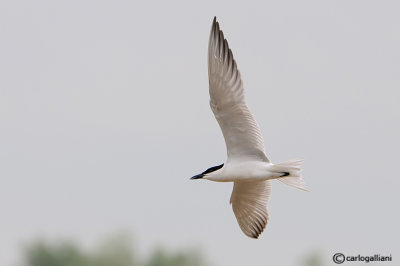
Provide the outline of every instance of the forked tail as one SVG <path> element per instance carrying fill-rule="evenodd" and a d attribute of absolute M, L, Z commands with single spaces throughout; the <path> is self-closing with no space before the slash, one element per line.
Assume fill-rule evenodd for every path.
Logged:
<path fill-rule="evenodd" d="M 281 163 L 275 164 L 274 167 L 274 172 L 278 172 L 281 176 L 276 179 L 278 180 L 285 184 L 293 187 L 299 189 L 303 190 L 308 191 L 305 187 L 305 184 L 301 174 L 301 165 L 303 162 L 303 160 L 292 160 L 294 161 L 289 161 Z"/>

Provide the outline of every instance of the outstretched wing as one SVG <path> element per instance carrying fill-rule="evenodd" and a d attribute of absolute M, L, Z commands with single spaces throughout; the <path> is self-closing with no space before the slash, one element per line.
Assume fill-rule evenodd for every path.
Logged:
<path fill-rule="evenodd" d="M 227 148 L 228 158 L 239 157 L 252 157 L 257 160 L 268 161 L 264 149 L 263 139 L 258 125 L 247 106 L 245 100 L 243 87 L 241 77 L 231 51 L 223 34 L 219 27 L 219 24 L 214 17 L 209 41 L 208 56 L 209 85 L 210 101 L 211 108 L 220 126 L 223 133 Z"/>
<path fill-rule="evenodd" d="M 252 238 L 258 238 L 266 226 L 268 221 L 268 214 L 266 206 L 268 202 L 271 188 L 270 181 L 266 180 L 267 181 L 245 182 L 234 182 L 233 190 L 230 201 L 235 215 L 239 225 L 244 234 Z"/>

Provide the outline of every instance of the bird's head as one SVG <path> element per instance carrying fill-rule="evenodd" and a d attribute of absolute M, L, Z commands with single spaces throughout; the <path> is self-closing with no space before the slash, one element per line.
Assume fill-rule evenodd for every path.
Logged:
<path fill-rule="evenodd" d="M 225 165 L 223 164 L 220 165 L 211 167 L 212 168 L 209 168 L 200 174 L 194 176 L 189 179 L 199 179 L 204 177 L 208 174 L 216 171 L 220 169 Z"/>

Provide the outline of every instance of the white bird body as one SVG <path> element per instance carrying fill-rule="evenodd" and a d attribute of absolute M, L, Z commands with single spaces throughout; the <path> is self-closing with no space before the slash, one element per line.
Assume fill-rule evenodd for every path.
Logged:
<path fill-rule="evenodd" d="M 248 161 L 238 160 L 228 160 L 221 169 L 210 173 L 204 176 L 203 178 L 213 181 L 220 182 L 248 181 L 263 181 L 275 178 L 277 178 L 277 174 L 273 170 L 273 164 L 265 162 L 258 161 L 254 161 L 246 160 Z"/>
<path fill-rule="evenodd" d="M 192 177 L 192 179 L 206 179 L 219 182 L 234 182 L 233 190 L 230 201 L 241 230 L 249 237 L 256 238 L 262 233 L 268 221 L 267 205 L 271 188 L 270 179 L 276 179 L 299 189 L 305 190 L 300 167 L 302 160 L 297 160 L 276 164 L 272 164 L 265 154 L 263 138 L 258 125 L 245 102 L 244 91 L 240 73 L 238 69 L 232 53 L 215 17 L 211 30 L 208 51 L 208 62 L 210 105 L 224 136 L 227 149 L 227 159 L 226 163 L 208 169 L 202 173 Z"/>

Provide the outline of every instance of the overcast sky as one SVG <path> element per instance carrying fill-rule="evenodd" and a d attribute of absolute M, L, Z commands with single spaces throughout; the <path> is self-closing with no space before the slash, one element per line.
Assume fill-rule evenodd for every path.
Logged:
<path fill-rule="evenodd" d="M 400 180 L 399 170 L 400 126 L 400 5 L 397 1 L 201 1 L 169 1 L 1 1 L 0 10 L 0 265 L 12 265 L 18 260 L 21 244 L 39 236 L 55 239 L 69 237 L 89 246 L 108 233 L 123 229 L 131 231 L 144 251 L 159 242 L 172 249 L 195 245 L 200 246 L 216 265 L 244 266 L 291 265 L 312 249 L 324 252 L 328 262 L 336 251 L 351 255 L 392 254 L 395 261 L 400 258 L 399 224 Z M 310 190 L 308 194 L 274 181 L 269 207 L 270 217 L 268 226 L 259 240 L 248 239 L 240 230 L 229 203 L 232 184 L 188 179 L 209 167 L 223 163 L 226 158 L 225 142 L 208 104 L 207 48 L 210 27 L 214 16 L 218 18 L 241 72 L 248 104 L 261 127 L 268 157 L 274 162 L 304 157 L 304 178 Z"/>

